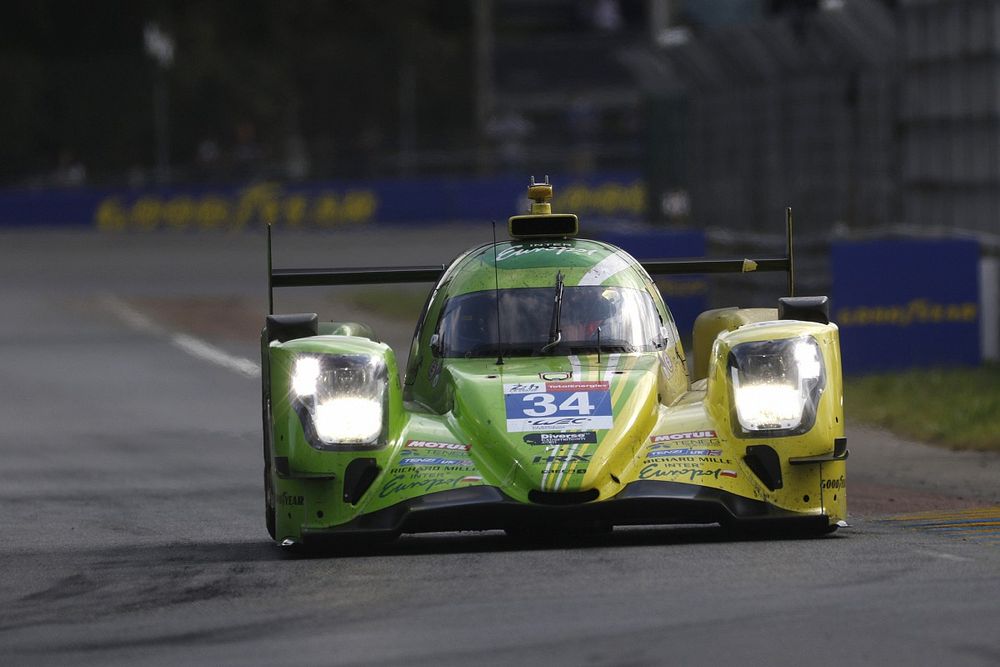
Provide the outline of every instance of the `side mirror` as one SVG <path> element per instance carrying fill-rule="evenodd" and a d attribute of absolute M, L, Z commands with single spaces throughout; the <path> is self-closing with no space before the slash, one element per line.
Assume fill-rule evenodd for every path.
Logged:
<path fill-rule="evenodd" d="M 430 347 L 431 351 L 435 357 L 440 356 L 441 350 L 440 339 L 440 335 L 437 333 L 433 333 L 430 339 Z"/>
<path fill-rule="evenodd" d="M 265 328 L 268 342 L 276 340 L 281 342 L 285 342 L 295 339 L 316 336 L 318 331 L 318 316 L 314 313 L 299 313 L 297 314 L 274 314 L 266 316 Z"/>
<path fill-rule="evenodd" d="M 830 320 L 829 315 L 829 299 L 825 296 L 805 296 L 801 297 L 780 297 L 778 307 L 779 319 L 786 320 L 798 320 L 816 322 L 822 324 L 828 324 Z"/>

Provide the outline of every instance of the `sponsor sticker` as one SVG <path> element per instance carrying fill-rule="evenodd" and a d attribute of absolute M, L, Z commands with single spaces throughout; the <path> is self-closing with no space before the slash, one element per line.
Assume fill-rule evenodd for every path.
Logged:
<path fill-rule="evenodd" d="M 717 438 L 716 432 L 711 430 L 705 430 L 703 431 L 698 431 L 657 435 L 651 436 L 650 441 L 654 443 L 659 443 L 682 440 L 705 439 Z"/>
<path fill-rule="evenodd" d="M 665 468 L 670 467 L 683 467 L 712 465 L 732 465 L 733 461 L 730 459 L 721 457 L 699 456 L 675 456 L 673 457 L 647 457 L 647 461 L 658 465 Z"/>
<path fill-rule="evenodd" d="M 523 383 L 504 384 L 504 395 L 519 394 L 528 394 L 542 392 L 545 388 L 545 384 L 540 382 L 527 382 Z"/>
<path fill-rule="evenodd" d="M 611 407 L 610 383 L 603 382 L 556 382 L 504 384 L 504 395 L 508 432 L 567 430 L 575 431 L 609 429 L 614 425 Z"/>
<path fill-rule="evenodd" d="M 846 488 L 846 481 L 844 475 L 837 479 L 827 479 L 822 481 L 821 488 L 825 490 L 838 490 Z"/>
<path fill-rule="evenodd" d="M 660 467 L 655 463 L 650 463 L 640 470 L 639 480 L 660 479 L 674 481 L 697 482 L 705 478 L 712 479 L 718 479 L 719 477 L 736 478 L 738 474 L 733 470 L 718 468 L 705 468 L 691 467 L 669 468 L 665 469 Z"/>
<path fill-rule="evenodd" d="M 407 473 L 390 471 L 391 475 L 380 491 L 378 497 L 383 498 L 394 496 L 423 494 L 455 488 L 460 484 L 465 482 L 482 481 L 478 476 L 459 477 L 455 476 L 415 476 Z"/>
<path fill-rule="evenodd" d="M 300 506 L 304 505 L 304 496 L 300 495 L 291 495 L 286 492 L 283 492 L 275 497 L 276 505 L 283 506 Z"/>
<path fill-rule="evenodd" d="M 469 451 L 470 445 L 464 444 L 439 442 L 419 440 L 408 440 L 404 448 L 411 449 L 432 449 L 439 450 L 462 451 Z"/>
<path fill-rule="evenodd" d="M 561 463 L 559 464 L 574 463 L 589 464 L 592 454 L 568 454 L 566 455 L 549 455 L 547 456 L 541 455 L 533 457 L 533 463 L 538 464 L 544 464 Z"/>
<path fill-rule="evenodd" d="M 510 247 L 500 251 L 496 255 L 496 261 L 499 262 L 514 258 L 541 253 L 559 255 L 566 254 L 588 256 L 595 254 L 598 250 L 559 244 L 535 244 L 522 247 Z"/>
<path fill-rule="evenodd" d="M 719 449 L 702 449 L 679 448 L 675 449 L 665 449 L 650 451 L 646 458 L 661 458 L 687 456 L 706 457 L 714 457 L 721 456 L 723 450 Z"/>
<path fill-rule="evenodd" d="M 583 382 L 585 381 L 563 381 L 559 382 L 545 382 L 545 391 L 553 393 L 560 392 L 595 391 L 607 391 L 609 388 L 609 383 L 605 381 Z"/>
<path fill-rule="evenodd" d="M 597 435 L 595 431 L 580 431 L 576 432 L 546 433 L 530 433 L 523 436 L 524 442 L 531 445 L 553 445 L 576 444 L 593 444 L 597 442 Z"/>
<path fill-rule="evenodd" d="M 401 459 L 398 464 L 400 467 L 417 466 L 467 466 L 471 467 L 473 465 L 472 461 L 465 459 L 453 459 L 434 457 L 407 457 Z"/>

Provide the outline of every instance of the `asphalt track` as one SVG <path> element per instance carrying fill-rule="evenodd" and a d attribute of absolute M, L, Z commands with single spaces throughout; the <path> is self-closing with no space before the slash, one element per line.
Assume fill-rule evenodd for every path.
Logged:
<path fill-rule="evenodd" d="M 1000 493 L 1000 458 L 944 452 L 857 427 L 850 428 L 851 527 L 818 540 L 733 541 L 711 526 L 629 530 L 583 543 L 527 547 L 512 544 L 499 533 L 412 537 L 376 554 L 298 558 L 269 543 L 263 526 L 257 381 L 239 359 L 255 359 L 254 335 L 264 303 L 261 237 L 164 235 L 108 236 L 60 233 L 0 234 L 0 532 L 0 663 L 13 665 L 530 664 L 635 665 L 684 664 L 820 664 L 997 665 L 1000 661 L 1000 510 Z M 429 236 L 411 232 L 282 237 L 277 241 L 277 265 L 444 263 L 470 243 L 488 238 L 489 231 L 454 228 Z M 404 357 L 410 327 L 379 320 L 384 335 Z M 279 307 L 302 305 L 304 295 L 279 296 Z M 338 309 L 338 297 L 323 296 L 322 306 Z"/>

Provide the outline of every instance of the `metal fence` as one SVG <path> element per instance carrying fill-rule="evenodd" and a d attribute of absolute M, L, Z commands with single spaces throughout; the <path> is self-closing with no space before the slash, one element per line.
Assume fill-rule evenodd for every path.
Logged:
<path fill-rule="evenodd" d="M 667 135 L 687 137 L 666 177 L 651 176 L 652 189 L 685 191 L 689 194 L 691 220 L 699 226 L 766 231 L 785 205 L 793 205 L 802 224 L 813 230 L 867 230 L 902 224 L 920 228 L 1000 233 L 1000 0 L 904 0 L 894 8 L 875 0 L 845 0 L 820 3 L 820 10 L 706 34 L 655 53 L 664 74 L 653 86 L 684 98 L 688 113 L 681 118 L 683 128 Z"/>
<path fill-rule="evenodd" d="M 853 228 L 878 226 L 893 218 L 897 200 L 895 129 L 897 70 L 897 31 L 892 12 L 876 0 L 830 3 L 830 9 L 717 31 L 656 53 L 667 74 L 660 78 L 661 88 L 688 100 L 688 113 L 681 120 L 686 126 L 687 146 L 677 157 L 685 167 L 670 170 L 684 182 L 672 183 L 666 178 L 652 184 L 664 190 L 683 189 L 689 193 L 691 218 L 696 225 L 743 230 L 770 230 L 786 204 L 795 207 L 799 220 L 817 230 L 840 224 Z"/>
<path fill-rule="evenodd" d="M 996 233 L 1000 230 L 1000 4 L 994 0 L 910 0 L 899 7 L 899 20 L 902 48 L 902 86 L 899 118 L 902 138 L 902 163 L 903 219 L 910 224 L 982 231 Z"/>

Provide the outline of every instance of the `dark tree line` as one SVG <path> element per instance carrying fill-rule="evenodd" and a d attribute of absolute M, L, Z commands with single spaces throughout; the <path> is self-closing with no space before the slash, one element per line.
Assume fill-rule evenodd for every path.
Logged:
<path fill-rule="evenodd" d="M 372 173 L 382 168 L 372 160 L 397 153 L 403 125 L 409 123 L 416 149 L 455 150 L 474 141 L 471 5 L 460 0 L 406 0 L 274 1 L 256 0 L 103 2 L 19 0 L 0 7 L 0 185 L 44 183 L 68 163 L 84 164 L 89 183 L 147 179 L 154 162 L 154 86 L 157 76 L 165 76 L 173 180 L 218 179 L 245 176 L 244 170 L 261 169 L 317 177 Z M 153 21 L 176 42 L 173 65 L 163 72 L 144 50 L 143 29 Z M 304 159 L 305 173 L 288 165 Z"/>

